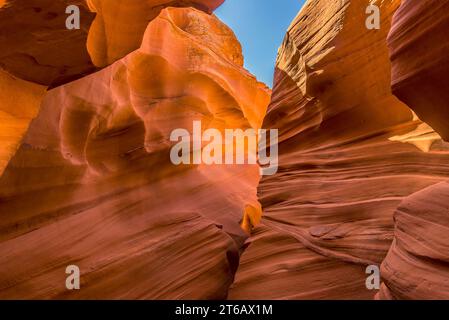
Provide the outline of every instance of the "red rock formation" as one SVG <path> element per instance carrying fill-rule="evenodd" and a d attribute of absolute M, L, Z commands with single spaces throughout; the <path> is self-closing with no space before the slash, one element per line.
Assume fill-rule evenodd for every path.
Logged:
<path fill-rule="evenodd" d="M 88 9 L 83 0 L 72 1 L 66 0 L 16 0 L 14 1 L 0 1 L 0 115 L 2 124 L 0 128 L 0 174 L 16 151 L 31 120 L 37 113 L 47 86 L 60 84 L 82 76 L 96 70 L 91 61 L 86 48 L 87 33 L 94 16 Z M 82 17 L 80 30 L 67 30 L 65 25 L 66 15 L 66 7 L 70 4 L 79 5 Z"/>
<path fill-rule="evenodd" d="M 95 15 L 90 12 L 84 0 L 16 0 L 7 3 L 0 10 L 0 60 L 0 67 L 18 78 L 46 86 L 64 83 L 97 70 L 92 63 L 86 48 L 87 34 Z M 68 16 L 65 12 L 68 5 L 76 5 L 80 7 L 81 19 L 81 30 L 68 30 L 65 23 Z"/>
<path fill-rule="evenodd" d="M 95 65 L 99 67 L 103 67 L 110 64 L 119 59 L 128 53 L 140 47 L 143 34 L 149 22 L 155 18 L 165 6 L 174 6 L 186 7 L 191 6 L 210 13 L 224 2 L 224 0 L 121 0 L 117 0 L 112 2 L 108 0 L 86 0 L 92 12 L 96 12 L 97 16 L 90 30 L 87 44 L 89 52 Z"/>
<path fill-rule="evenodd" d="M 230 298 L 261 299 L 363 298 L 372 299 L 376 292 L 367 290 L 365 269 L 368 264 L 380 265 L 387 253 L 393 238 L 393 212 L 405 197 L 445 179 L 449 176 L 449 148 L 433 130 L 417 119 L 407 107 L 391 94 L 389 53 L 386 42 L 392 16 L 401 1 L 384 1 L 380 3 L 382 21 L 381 30 L 368 30 L 365 26 L 366 1 L 309 0 L 290 27 L 278 57 L 272 100 L 263 127 L 280 129 L 279 170 L 276 175 L 263 178 L 259 187 L 259 195 L 264 211 L 262 223 L 242 257 L 236 280 L 230 291 Z"/>
<path fill-rule="evenodd" d="M 367 264 L 382 265 L 383 283 L 377 299 L 449 299 L 448 249 L 449 145 L 441 140 L 439 133 L 447 140 L 447 60 L 446 56 L 447 2 L 402 0 L 381 1 L 382 23 L 381 30 L 365 29 L 366 0 L 310 0 L 289 28 L 277 60 L 274 92 L 264 121 L 270 92 L 244 69 L 241 48 L 232 31 L 210 14 L 223 0 L 107 0 L 69 1 L 82 8 L 82 30 L 69 32 L 64 27 L 66 0 L 18 0 L 11 2 L 0 1 L 0 44 L 7 49 L 0 52 L 0 241 L 0 298 L 119 299 L 372 299 L 376 293 L 365 288 Z M 256 189 L 260 179 L 257 165 L 216 165 L 174 166 L 170 161 L 170 133 L 177 128 L 191 129 L 193 120 L 201 120 L 205 128 L 272 128 L 280 130 L 280 168 L 276 175 L 264 178 L 259 185 L 259 197 L 265 213 L 262 219 Z M 65 268 L 72 263 L 81 268 L 81 291 L 67 291 Z M 47 85 L 60 86 L 43 95 Z M 396 10 L 387 45 L 387 36 Z"/>
<path fill-rule="evenodd" d="M 38 117 L 32 123 L 22 144 L 0 179 L 0 254 L 4 258 L 0 270 L 0 298 L 133 298 L 146 299 L 187 298 L 192 299 L 225 298 L 237 267 L 241 245 L 248 235 L 239 227 L 244 213 L 257 217 L 258 204 L 256 190 L 259 179 L 259 170 L 257 165 L 175 167 L 170 161 L 169 152 L 173 143 L 168 140 L 171 131 L 177 128 L 191 129 L 193 120 L 201 120 L 205 126 L 220 128 L 247 128 L 260 126 L 269 101 L 269 90 L 243 69 L 241 48 L 233 33 L 215 17 L 194 9 L 164 9 L 148 26 L 139 49 L 101 71 L 47 92 Z M 68 291 L 65 287 L 65 267 L 74 263 L 81 268 L 81 291 Z"/>
<path fill-rule="evenodd" d="M 392 87 L 395 94 L 427 122 L 447 140 L 449 136 L 448 115 L 449 82 L 448 77 L 449 68 L 447 32 L 449 25 L 449 1 L 412 1 L 404 0 L 395 15 L 389 39 L 392 63 Z M 382 265 L 381 271 L 384 282 L 377 298 L 382 299 L 449 299 L 449 264 L 449 215 L 448 211 L 449 189 L 448 182 L 443 182 L 411 195 L 402 202 L 395 212 L 395 237 L 392 247 Z"/>
<path fill-rule="evenodd" d="M 45 93 L 45 87 L 24 81 L 16 78 L 5 72 L 0 70 L 0 152 L 0 177 L 10 159 L 16 152 L 32 118 L 36 116 L 42 98 Z"/>
<path fill-rule="evenodd" d="M 225 1 L 223 0 L 117 0 L 112 1 L 92 0 L 16 0 L 0 4 L 0 67 L 19 78 L 39 84 L 50 86 L 56 86 L 84 76 L 95 71 L 99 67 L 104 67 L 116 61 L 139 47 L 148 22 L 155 18 L 164 7 L 171 6 L 189 7 L 193 6 L 210 13 Z M 69 5 L 77 5 L 80 9 L 80 30 L 68 30 L 65 23 L 67 18 L 66 9 Z"/>
<path fill-rule="evenodd" d="M 449 196 L 449 182 L 444 182 L 425 189 L 410 196 L 403 201 L 395 213 L 395 238 L 388 255 L 382 265 L 381 274 L 385 281 L 378 295 L 378 299 L 449 299 L 449 270 L 448 266 L 449 258 L 449 216 L 448 212 Z"/>
<path fill-rule="evenodd" d="M 431 125 L 445 140 L 449 140 L 449 109 L 448 105 L 449 97 L 449 65 L 447 33 L 449 29 L 449 1 L 440 1 L 424 0 L 420 1 L 404 0 L 395 15 L 394 22 L 388 40 L 392 63 L 392 88 L 395 95 L 403 101 L 419 115 L 421 119 Z"/>
<path fill-rule="evenodd" d="M 89 0 L 86 4 L 85 0 L 16 0 L 0 2 L 0 84 L 0 115 L 3 125 L 0 129 L 0 174 L 15 151 L 28 127 L 30 120 L 36 115 L 46 86 L 53 87 L 82 77 L 114 62 L 139 47 L 147 24 L 166 6 L 193 6 L 210 13 L 224 1 L 222 0 L 163 1 L 157 0 L 106 1 Z M 67 17 L 66 8 L 70 5 L 77 5 L 80 9 L 81 30 L 67 30 L 65 22 Z M 97 61 L 98 56 L 107 56 L 107 60 L 95 66 L 90 60 Z M 87 47 L 93 52 L 91 57 L 88 52 Z M 104 43 L 107 36 L 107 45 Z"/>

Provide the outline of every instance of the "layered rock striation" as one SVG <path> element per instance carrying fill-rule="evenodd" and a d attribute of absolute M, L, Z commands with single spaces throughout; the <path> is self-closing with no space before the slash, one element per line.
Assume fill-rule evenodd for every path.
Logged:
<path fill-rule="evenodd" d="M 449 184 L 447 181 L 429 187 L 406 198 L 395 211 L 395 238 L 387 256 L 383 262 L 381 272 L 384 282 L 377 296 L 378 299 L 413 299 L 417 300 L 430 299 L 449 299 L 449 269 L 448 265 L 449 239 L 448 233 L 449 227 L 448 207 L 449 199 Z"/>
<path fill-rule="evenodd" d="M 416 192 L 447 179 L 449 175 L 449 149 L 436 132 L 416 116 L 410 108 L 393 95 L 390 84 L 391 69 L 387 39 L 393 14 L 401 1 L 385 1 L 378 3 L 381 13 L 381 30 L 368 30 L 365 26 L 367 1 L 331 1 L 309 0 L 292 24 L 279 51 L 272 98 L 264 124 L 266 128 L 280 129 L 279 170 L 276 175 L 262 178 L 259 188 L 259 197 L 265 213 L 261 222 L 242 257 L 236 280 L 230 291 L 230 299 L 372 299 L 376 293 L 367 289 L 365 268 L 369 265 L 380 266 L 389 249 L 394 237 L 393 213 L 403 199 Z"/>
<path fill-rule="evenodd" d="M 31 120 L 37 113 L 47 87 L 53 88 L 85 76 L 107 66 L 131 52 L 139 48 L 148 22 L 154 19 L 162 9 L 168 6 L 189 7 L 193 6 L 205 12 L 210 13 L 221 4 L 222 0 L 207 1 L 203 0 L 181 1 L 170 1 L 152 0 L 140 1 L 50 0 L 20 0 L 6 1 L 0 1 L 0 85 L 0 115 L 2 123 L 0 130 L 0 174 L 17 149 Z M 76 5 L 80 10 L 80 30 L 70 30 L 66 29 L 67 7 Z M 106 61 L 99 62 L 99 57 L 107 57 Z"/>
<path fill-rule="evenodd" d="M 260 128 L 269 100 L 269 90 L 244 69 L 241 48 L 232 31 L 213 16 L 193 8 L 166 8 L 148 24 L 139 48 L 101 71 L 49 91 L 45 97 L 37 117 L 32 123 L 18 151 L 14 156 L 0 179 L 0 254 L 4 257 L 0 270 L 0 298 L 73 298 L 180 299 L 225 299 L 232 282 L 247 233 L 240 226 L 245 214 L 261 214 L 256 192 L 259 179 L 258 165 L 205 165 L 175 166 L 170 159 L 170 133 L 177 128 L 192 130 L 192 121 L 201 121 L 204 128 Z M 82 290 L 68 291 L 65 286 L 65 268 L 72 263 L 80 267 Z"/>
<path fill-rule="evenodd" d="M 177 1 L 161 0 L 119 0 L 115 1 L 91 0 L 16 0 L 4 2 L 0 9 L 0 44 L 2 48 L 0 55 L 0 67 L 18 78 L 39 84 L 54 87 L 80 78 L 114 62 L 140 47 L 146 27 L 150 21 L 157 17 L 160 11 L 167 6 L 190 7 L 195 7 L 209 13 L 222 4 L 224 0 L 181 0 Z M 80 11 L 80 29 L 69 30 L 66 26 L 66 19 L 70 16 L 66 12 L 67 7 L 76 5 Z"/>
<path fill-rule="evenodd" d="M 448 1 L 414 0 L 376 1 L 381 13 L 381 29 L 366 29 L 366 0 L 309 0 L 289 28 L 277 58 L 273 94 L 243 67 L 242 49 L 233 32 L 211 14 L 224 0 L 76 0 L 26 0 L 0 1 L 0 67 L 0 298 L 74 299 L 448 299 L 449 155 L 447 116 L 448 74 L 446 30 L 448 26 Z M 279 129 L 279 171 L 260 180 L 258 165 L 174 165 L 169 154 L 176 142 L 169 138 L 175 129 L 194 131 L 194 122 L 202 122 L 202 132 L 213 127 L 221 133 L 226 129 Z M 65 29 L 65 7 L 71 3 L 81 7 L 81 30 Z M 75 265 L 81 269 L 81 291 L 66 289 L 66 266 Z M 367 265 L 381 266 L 382 285 L 379 291 L 366 288 Z M 192 148 L 190 157 L 203 150 Z"/>
<path fill-rule="evenodd" d="M 447 39 L 447 31 L 449 27 L 449 2 L 426 0 L 422 1 L 404 0 L 395 15 L 394 21 L 388 39 L 388 43 L 390 50 L 392 66 L 392 89 L 395 95 L 417 113 L 420 118 L 434 128 L 445 140 L 449 140 L 449 109 L 447 105 L 449 98 L 449 81 L 447 76 L 449 72 L 449 58 L 447 54 L 449 47 Z"/>
<path fill-rule="evenodd" d="M 392 64 L 392 88 L 394 93 L 439 133 L 447 141 L 449 137 L 448 132 L 448 109 L 447 105 L 449 88 L 448 74 L 449 70 L 447 31 L 449 26 L 448 1 L 412 1 L 404 0 L 395 15 L 388 40 Z M 384 282 L 377 298 L 382 299 L 449 299 L 449 264 L 449 215 L 448 204 L 449 191 L 448 182 L 444 181 L 409 196 L 400 204 L 395 213 L 395 236 L 393 244 L 382 265 L 382 275 Z"/>
<path fill-rule="evenodd" d="M 86 0 L 91 11 L 96 13 L 96 17 L 89 31 L 87 45 L 89 53 L 95 66 L 99 67 L 103 67 L 110 64 L 124 56 L 130 52 L 139 48 L 142 41 L 142 37 L 149 22 L 158 16 L 162 9 L 166 7 L 194 7 L 207 13 L 211 13 L 225 1 L 223 0 L 145 0 L 141 1 L 131 0 L 118 0 L 112 2 L 108 0 Z"/>

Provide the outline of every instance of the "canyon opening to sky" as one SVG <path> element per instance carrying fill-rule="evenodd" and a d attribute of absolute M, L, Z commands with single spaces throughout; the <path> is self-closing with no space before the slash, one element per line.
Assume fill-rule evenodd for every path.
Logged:
<path fill-rule="evenodd" d="M 449 300 L 449 54 L 449 0 L 269 0 L 0 0 L 0 300 L 317 300 Z M 210 315 L 211 309 L 181 305 L 178 311 L 182 314 Z M 270 307 L 250 306 L 250 311 L 273 312 Z M 225 139 L 230 132 L 235 140 Z"/>

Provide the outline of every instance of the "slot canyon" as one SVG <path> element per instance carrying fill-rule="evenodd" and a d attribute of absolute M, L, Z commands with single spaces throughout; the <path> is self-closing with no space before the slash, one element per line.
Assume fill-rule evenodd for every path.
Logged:
<path fill-rule="evenodd" d="M 366 29 L 366 0 L 308 0 L 290 25 L 278 53 L 272 90 L 245 68 L 242 47 L 233 30 L 213 14 L 226 0 L 0 0 L 0 277 L 0 299 L 197 299 L 262 300 L 361 299 L 366 300 L 449 299 L 449 79 L 448 0 L 377 0 L 381 16 L 380 30 Z M 204 129 L 279 130 L 277 173 L 261 177 L 258 164 L 204 164 L 175 165 L 170 161 L 171 131 L 180 128 L 191 129 L 194 121 L 201 121 Z M 66 30 L 66 6 L 77 5 L 82 16 L 80 30 Z M 65 269 L 70 265 L 80 266 L 81 290 L 67 290 Z M 379 291 L 366 289 L 367 266 L 380 266 L 381 284 Z"/>

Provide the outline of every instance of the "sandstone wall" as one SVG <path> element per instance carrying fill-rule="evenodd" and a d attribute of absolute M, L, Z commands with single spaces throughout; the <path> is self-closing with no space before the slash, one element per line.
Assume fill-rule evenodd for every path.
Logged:
<path fill-rule="evenodd" d="M 170 132 L 178 127 L 191 130 L 193 120 L 201 120 L 205 128 L 260 128 L 269 100 L 270 91 L 244 69 L 241 48 L 232 31 L 215 17 L 193 8 L 166 8 L 148 24 L 139 48 L 101 71 L 51 90 L 45 96 L 37 118 L 33 121 L 19 149 L 0 178 L 0 254 L 3 258 L 0 270 L 0 298 L 73 298 L 180 299 L 222 299 L 227 297 L 247 234 L 240 226 L 244 215 L 260 211 L 256 190 L 259 180 L 259 169 L 257 165 L 174 166 L 170 160 Z M 65 267 L 71 264 L 79 265 L 82 275 L 82 290 L 68 291 L 65 287 Z"/>
<path fill-rule="evenodd" d="M 449 25 L 449 1 L 414 1 L 404 0 L 395 15 L 388 40 L 392 64 L 392 87 L 394 93 L 448 141 L 448 107 L 449 81 L 447 76 L 449 68 L 447 32 Z M 395 238 L 388 255 L 381 266 L 384 283 L 377 297 L 381 299 L 449 299 L 449 264 L 449 222 L 448 199 L 449 193 L 448 182 L 446 181 L 425 189 L 406 198 L 395 211 Z"/>
<path fill-rule="evenodd" d="M 376 292 L 367 290 L 365 269 L 368 264 L 380 265 L 387 254 L 394 237 L 393 213 L 404 198 L 427 187 L 446 180 L 449 174 L 449 147 L 430 127 L 419 120 L 408 107 L 393 95 L 390 84 L 391 70 L 387 40 L 393 14 L 401 1 L 378 1 L 382 22 L 380 30 L 368 30 L 365 25 L 367 1 L 331 1 L 309 0 L 291 25 L 279 52 L 272 98 L 263 127 L 280 129 L 280 168 L 277 175 L 263 178 L 259 187 L 259 196 L 264 212 L 262 223 L 243 255 L 236 279 L 230 291 L 230 298 L 317 299 L 372 299 Z"/>

